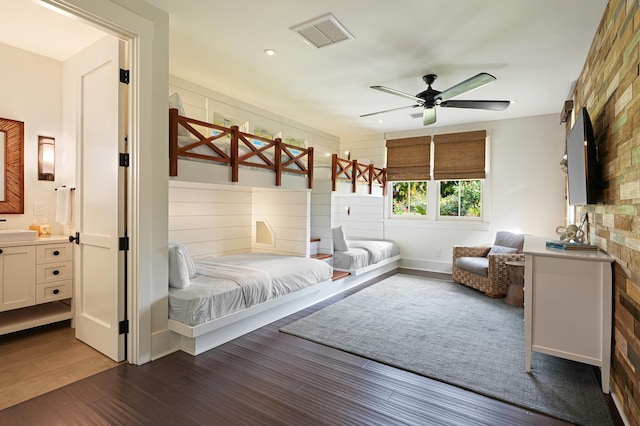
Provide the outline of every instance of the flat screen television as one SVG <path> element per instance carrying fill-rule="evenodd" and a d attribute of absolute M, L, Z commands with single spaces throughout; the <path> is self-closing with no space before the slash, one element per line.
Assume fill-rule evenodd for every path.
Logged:
<path fill-rule="evenodd" d="M 598 155 L 593 132 L 592 124 L 586 108 L 583 107 L 580 112 L 566 140 L 566 146 L 568 177 L 568 201 L 570 205 L 576 206 L 596 203 L 600 194 L 601 186 L 601 181 L 600 168 L 598 160 Z"/>

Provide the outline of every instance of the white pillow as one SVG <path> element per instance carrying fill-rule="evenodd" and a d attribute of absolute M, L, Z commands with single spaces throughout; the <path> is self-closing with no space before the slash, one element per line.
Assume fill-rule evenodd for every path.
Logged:
<path fill-rule="evenodd" d="M 170 243 L 168 252 L 169 256 L 169 286 L 176 288 L 187 288 L 190 284 L 190 278 L 195 278 L 196 274 L 195 266 L 191 257 L 187 249 L 182 244 L 176 243 Z"/>
<path fill-rule="evenodd" d="M 178 114 L 181 116 L 185 116 L 185 112 L 180 96 L 178 92 L 174 92 L 169 98 L 169 109 L 178 109 Z M 178 125 L 178 136 L 189 136 L 190 134 L 188 130 L 181 125 Z"/>
<path fill-rule="evenodd" d="M 332 233 L 333 239 L 334 250 L 339 251 L 348 251 L 349 249 L 344 232 L 341 226 L 332 229 Z"/>

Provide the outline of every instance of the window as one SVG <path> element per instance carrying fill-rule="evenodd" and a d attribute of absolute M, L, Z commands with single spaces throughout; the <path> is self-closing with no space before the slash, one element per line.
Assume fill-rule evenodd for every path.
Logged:
<path fill-rule="evenodd" d="M 307 144 L 305 139 L 299 139 L 291 137 L 285 139 L 284 143 L 290 145 L 298 147 L 305 148 Z"/>
<path fill-rule="evenodd" d="M 447 181 L 418 181 L 392 182 L 392 196 L 391 217 L 421 217 L 432 220 L 440 218 L 445 219 L 455 218 L 472 219 L 480 219 L 482 215 L 482 180 L 451 180 Z M 431 193 L 440 195 L 433 197 L 428 197 Z"/>
<path fill-rule="evenodd" d="M 486 174 L 486 130 L 477 131 L 418 137 L 390 140 L 386 140 L 387 156 L 387 177 L 392 183 L 393 193 L 391 203 L 391 217 L 420 217 L 430 220 L 459 218 L 458 220 L 477 220 L 482 218 L 483 184 Z"/>
<path fill-rule="evenodd" d="M 255 127 L 254 130 L 253 134 L 256 136 L 266 139 L 273 140 L 274 138 L 274 132 L 272 132 L 263 128 Z M 252 140 L 253 146 L 254 145 L 259 148 L 260 147 L 267 145 L 267 143 L 263 141 L 257 139 L 253 139 L 255 140 Z"/>
<path fill-rule="evenodd" d="M 427 196 L 428 184 L 425 180 L 420 182 L 397 182 L 393 183 L 393 201 L 392 214 L 395 216 L 427 216 L 428 197 Z"/>
<path fill-rule="evenodd" d="M 451 180 L 449 181 L 440 181 L 439 214 L 442 217 L 456 217 L 477 218 L 481 218 L 482 184 L 481 180 Z"/>
<path fill-rule="evenodd" d="M 305 148 L 308 142 L 304 139 L 299 139 L 291 137 L 290 138 L 286 138 L 284 141 L 285 144 L 294 146 L 302 148 Z M 290 152 L 294 155 L 298 155 L 303 152 L 302 151 L 295 149 L 290 149 Z"/>
<path fill-rule="evenodd" d="M 219 115 L 214 115 L 213 118 L 213 124 L 219 126 L 227 128 L 231 128 L 233 125 L 237 125 L 235 121 L 231 119 L 226 118 Z M 212 129 L 211 132 L 211 136 L 215 136 L 221 133 L 222 132 L 216 129 Z M 225 138 L 230 139 L 230 134 L 227 134 Z"/>

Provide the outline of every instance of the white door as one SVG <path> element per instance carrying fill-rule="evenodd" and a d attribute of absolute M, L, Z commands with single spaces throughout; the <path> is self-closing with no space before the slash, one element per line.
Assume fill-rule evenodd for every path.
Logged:
<path fill-rule="evenodd" d="M 119 324 L 125 317 L 125 252 L 119 250 L 119 237 L 124 235 L 125 215 L 125 168 L 119 166 L 119 153 L 124 151 L 125 85 L 120 82 L 119 75 L 124 56 L 124 42 L 109 36 L 82 52 L 77 81 L 78 101 L 76 192 L 75 224 L 79 243 L 76 252 L 75 315 L 76 337 L 116 361 L 122 361 L 125 357 L 125 334 L 119 334 Z"/>

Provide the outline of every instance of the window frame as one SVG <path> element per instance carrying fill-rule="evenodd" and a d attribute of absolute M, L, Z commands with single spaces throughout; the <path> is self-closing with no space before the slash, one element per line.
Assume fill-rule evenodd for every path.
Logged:
<path fill-rule="evenodd" d="M 388 211 L 388 216 L 394 218 L 408 219 L 411 218 L 420 218 L 422 219 L 428 217 L 431 211 L 430 207 L 431 203 L 429 198 L 431 193 L 431 189 L 430 180 L 414 180 L 412 181 L 394 181 L 389 183 L 390 185 L 387 192 L 389 194 L 389 201 L 390 207 Z M 397 215 L 394 213 L 393 192 L 393 184 L 398 183 L 415 183 L 418 182 L 426 182 L 426 191 L 427 195 L 426 206 L 426 215 L 416 214 Z"/>
<path fill-rule="evenodd" d="M 480 217 L 461 216 L 440 216 L 440 181 L 431 180 L 421 181 L 419 182 L 427 182 L 427 215 L 397 215 L 393 213 L 393 184 L 399 182 L 417 182 L 415 181 L 392 181 L 387 183 L 388 187 L 387 193 L 388 195 L 385 199 L 386 204 L 385 209 L 385 220 L 394 221 L 415 221 L 436 224 L 452 224 L 456 223 L 465 226 L 468 224 L 478 224 L 478 225 L 490 223 L 490 181 L 489 174 L 483 179 L 448 179 L 451 180 L 479 180 L 481 183 L 481 213 Z"/>
<path fill-rule="evenodd" d="M 448 179 L 447 181 L 480 181 L 481 189 L 480 206 L 480 216 L 476 217 L 472 216 L 449 216 L 440 214 L 440 196 L 441 182 L 445 182 L 446 180 L 434 181 L 437 182 L 437 211 L 436 215 L 438 220 L 443 221 L 443 220 L 464 221 L 483 221 L 484 211 L 484 187 L 485 187 L 484 183 L 485 179 Z M 460 207 L 460 204 L 457 206 Z"/>

